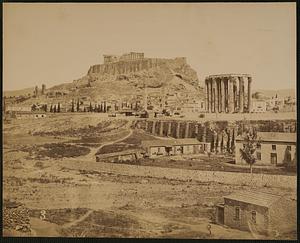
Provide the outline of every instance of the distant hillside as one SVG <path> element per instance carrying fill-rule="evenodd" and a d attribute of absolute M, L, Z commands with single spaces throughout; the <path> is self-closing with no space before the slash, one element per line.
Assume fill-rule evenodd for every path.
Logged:
<path fill-rule="evenodd" d="M 14 96 L 27 95 L 30 93 L 32 95 L 33 95 L 34 87 L 30 88 L 29 88 L 18 90 L 3 91 L 3 96 L 10 97 L 10 96 Z"/>
<path fill-rule="evenodd" d="M 279 98 L 282 98 L 286 97 L 291 96 L 291 98 L 295 98 L 296 96 L 296 89 L 288 89 L 272 90 L 265 90 L 260 89 L 256 90 L 253 90 L 253 95 L 256 91 L 257 92 L 261 93 L 262 96 L 265 96 L 271 98 L 276 96 L 276 93 Z"/>

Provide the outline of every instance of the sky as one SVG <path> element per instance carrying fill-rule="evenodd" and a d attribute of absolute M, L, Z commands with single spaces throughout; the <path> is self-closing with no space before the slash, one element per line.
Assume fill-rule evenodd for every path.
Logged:
<path fill-rule="evenodd" d="M 144 52 L 146 57 L 152 57 L 171 58 L 184 56 L 191 67 L 196 70 L 200 81 L 204 80 L 207 75 L 230 73 L 247 73 L 253 76 L 253 89 L 287 89 L 296 87 L 296 3 L 233 3 L 153 4 L 149 3 L 131 4 L 106 4 L 96 3 L 90 4 L 78 3 L 52 4 L 34 3 L 30 4 L 18 3 L 3 3 L 3 90 L 16 90 L 46 84 L 47 88 L 60 83 L 70 82 L 85 75 L 91 65 L 103 63 L 103 54 L 110 54 L 120 55 L 131 51 Z"/>

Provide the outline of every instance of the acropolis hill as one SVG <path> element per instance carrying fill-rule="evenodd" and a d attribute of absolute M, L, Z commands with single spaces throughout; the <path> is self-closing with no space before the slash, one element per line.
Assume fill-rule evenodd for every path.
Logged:
<path fill-rule="evenodd" d="M 185 57 L 178 57 L 173 59 L 159 58 L 145 58 L 143 53 L 139 53 L 131 52 L 122 56 L 110 55 L 104 55 L 104 64 L 100 64 L 91 66 L 87 74 L 92 76 L 97 75 L 110 74 L 114 75 L 119 74 L 124 74 L 136 72 L 144 70 L 149 70 L 149 69 L 161 66 L 168 64 L 166 63 L 182 66 L 187 65 Z"/>
<path fill-rule="evenodd" d="M 151 58 L 145 57 L 144 53 L 131 52 L 120 56 L 114 55 L 103 55 L 103 64 L 96 64 L 91 66 L 85 76 L 76 80 L 71 83 L 67 83 L 55 86 L 49 89 L 49 91 L 62 90 L 67 91 L 68 97 L 73 98 L 83 96 L 91 97 L 93 101 L 100 98 L 111 98 L 123 96 L 129 96 L 135 94 L 143 94 L 145 86 L 152 92 L 173 92 L 193 94 L 197 97 L 204 97 L 203 89 L 200 88 L 196 71 L 189 66 L 185 57 L 176 57 L 172 59 L 164 58 Z"/>

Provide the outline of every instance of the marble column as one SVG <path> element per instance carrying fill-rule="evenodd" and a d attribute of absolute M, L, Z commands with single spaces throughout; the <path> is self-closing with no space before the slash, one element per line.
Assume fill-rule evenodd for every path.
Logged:
<path fill-rule="evenodd" d="M 219 80 L 215 79 L 215 112 L 218 113 L 219 111 L 219 100 L 220 102 L 219 95 L 219 86 L 218 81 Z"/>
<path fill-rule="evenodd" d="M 189 136 L 189 124 L 190 123 L 186 122 L 185 131 L 185 138 L 188 138 Z"/>
<path fill-rule="evenodd" d="M 234 106 L 234 101 L 233 86 L 233 80 L 231 77 L 228 81 L 228 112 L 231 113 L 233 112 Z"/>
<path fill-rule="evenodd" d="M 242 113 L 244 112 L 244 106 L 243 102 L 244 100 L 243 96 L 244 98 L 243 88 L 244 84 L 244 80 L 243 77 L 239 77 L 239 112 Z"/>
<path fill-rule="evenodd" d="M 172 124 L 170 121 L 168 124 L 167 136 L 171 136 L 172 134 Z"/>
<path fill-rule="evenodd" d="M 197 124 L 195 124 L 195 133 L 198 138 L 199 129 L 199 125 Z"/>
<path fill-rule="evenodd" d="M 205 92 L 206 96 L 205 103 L 206 111 L 209 112 L 210 112 L 210 108 L 209 103 L 210 99 L 209 92 L 209 86 L 207 78 L 205 81 Z"/>
<path fill-rule="evenodd" d="M 204 125 L 202 137 L 202 142 L 206 142 L 207 140 L 206 141 L 207 135 L 207 129 L 205 125 Z"/>
<path fill-rule="evenodd" d="M 210 112 L 213 112 L 213 108 L 212 110 L 213 105 L 211 104 L 213 104 L 212 89 L 212 79 L 209 79 L 208 86 L 209 84 L 209 108 Z"/>
<path fill-rule="evenodd" d="M 215 113 L 216 111 L 216 80 L 214 79 L 212 79 L 212 112 Z"/>
<path fill-rule="evenodd" d="M 176 138 L 180 138 L 180 122 L 177 122 L 176 129 Z"/>
<path fill-rule="evenodd" d="M 252 111 L 251 110 L 251 104 L 252 96 L 251 98 L 252 93 L 251 95 L 251 89 L 252 77 L 248 77 L 248 112 Z"/>
<path fill-rule="evenodd" d="M 224 81 L 222 78 L 220 81 L 221 97 L 221 112 L 225 112 L 226 111 L 225 108 L 225 86 Z"/>
<path fill-rule="evenodd" d="M 151 133 L 154 134 L 155 134 L 155 131 L 156 121 L 153 121 L 152 126 L 152 128 Z"/>
<path fill-rule="evenodd" d="M 165 135 L 163 133 L 163 125 L 164 125 L 163 121 L 160 121 L 160 125 L 159 129 L 160 127 L 159 131 L 159 135 L 161 136 Z"/>

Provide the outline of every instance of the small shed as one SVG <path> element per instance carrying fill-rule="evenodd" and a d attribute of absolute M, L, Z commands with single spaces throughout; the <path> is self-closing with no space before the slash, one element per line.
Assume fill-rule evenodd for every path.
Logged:
<path fill-rule="evenodd" d="M 255 191 L 239 191 L 224 197 L 224 203 L 217 205 L 216 212 L 216 220 L 218 224 L 223 224 L 230 227 L 242 230 L 253 231 L 263 234 L 286 233 L 296 230 L 296 200 L 287 196 Z"/>
<path fill-rule="evenodd" d="M 210 144 L 205 142 L 201 142 L 194 138 L 186 138 L 182 139 L 168 139 L 170 140 L 165 139 L 157 140 L 159 139 L 153 140 L 148 140 L 142 141 L 142 146 L 148 154 L 150 158 L 157 157 L 157 156 L 176 155 L 198 154 L 205 153 L 210 150 Z"/>
<path fill-rule="evenodd" d="M 96 155 L 96 162 L 100 162 L 119 163 L 123 163 L 138 164 L 139 159 L 140 157 L 141 151 L 137 150 L 125 150 L 127 151 L 113 152 L 114 153 L 100 154 Z"/>

